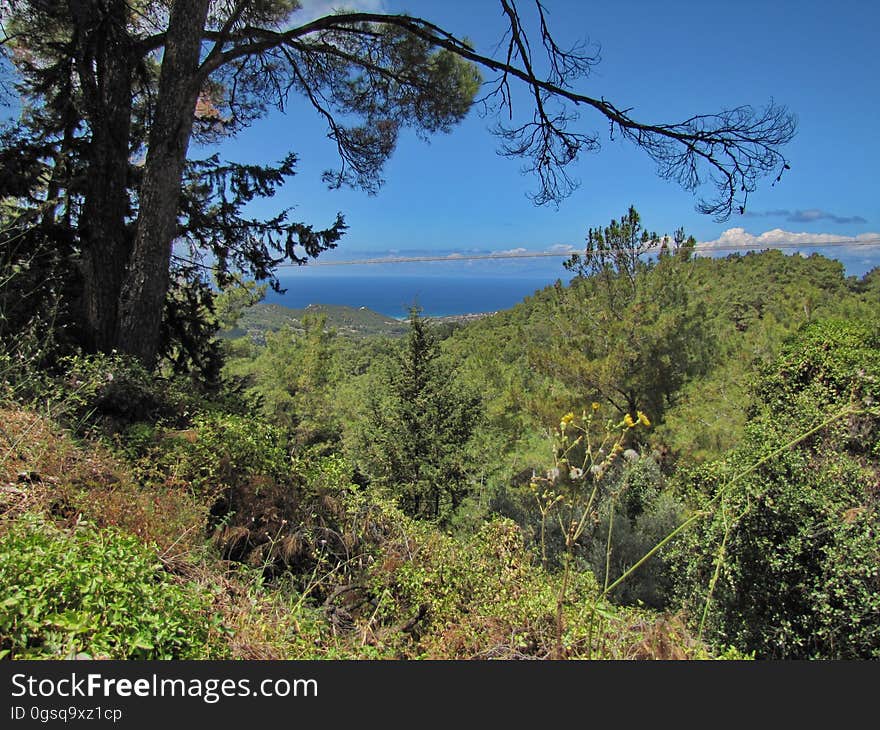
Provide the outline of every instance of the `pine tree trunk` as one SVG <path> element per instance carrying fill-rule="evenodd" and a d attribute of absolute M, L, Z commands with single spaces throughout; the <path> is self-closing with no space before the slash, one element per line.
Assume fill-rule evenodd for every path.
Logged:
<path fill-rule="evenodd" d="M 125 185 L 128 163 L 127 149 L 122 158 L 125 169 L 120 170 L 114 154 L 100 154 L 91 160 L 83 213 L 84 223 L 81 230 L 84 241 L 81 268 L 83 279 L 83 300 L 86 344 L 93 351 L 109 351 L 115 346 L 118 300 L 124 278 L 129 246 L 128 232 L 125 225 L 125 216 L 128 204 Z"/>
<path fill-rule="evenodd" d="M 128 272 L 122 291 L 116 340 L 118 349 L 135 356 L 148 366 L 153 366 L 157 355 L 164 302 L 169 286 L 169 270 L 172 245 L 177 232 L 177 216 L 182 176 L 192 129 L 194 111 L 200 88 L 198 77 L 202 34 L 205 26 L 209 0 L 177 0 L 171 10 L 161 71 L 154 119 L 150 130 L 144 176 L 139 196 L 140 209 Z"/>
<path fill-rule="evenodd" d="M 86 345 L 96 351 L 109 351 L 115 344 L 118 299 L 124 278 L 130 245 L 126 222 L 129 210 L 128 183 L 130 132 L 132 103 L 130 58 L 126 2 L 118 0 L 102 7 L 86 0 L 71 0 L 70 8 L 75 30 L 76 66 L 85 104 L 91 135 L 87 153 L 87 173 L 80 231 L 82 248 L 83 310 Z"/>

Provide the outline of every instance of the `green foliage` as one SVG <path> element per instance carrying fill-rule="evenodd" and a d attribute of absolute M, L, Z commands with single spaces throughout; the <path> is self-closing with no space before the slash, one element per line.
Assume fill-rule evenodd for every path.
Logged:
<path fill-rule="evenodd" d="M 667 240 L 646 232 L 635 209 L 630 207 L 628 214 L 602 231 L 590 229 L 585 253 L 572 256 L 566 266 L 579 274 L 568 289 L 560 289 L 554 321 L 557 331 L 544 365 L 587 397 L 609 402 L 622 414 L 644 410 L 658 423 L 688 378 L 703 372 L 710 364 L 711 339 L 704 326 L 705 305 L 689 296 L 690 252 L 696 242 L 677 231 L 670 251 Z M 645 258 L 650 251 L 657 251 L 657 262 Z"/>
<path fill-rule="evenodd" d="M 341 378 L 342 352 L 335 332 L 327 328 L 324 316 L 309 314 L 304 315 L 299 332 L 287 327 L 277 332 L 267 332 L 265 346 L 256 352 L 256 356 L 232 361 L 227 369 L 227 373 L 242 379 L 246 385 L 246 392 L 260 400 L 262 412 L 270 422 L 288 431 L 291 435 L 293 443 L 299 447 L 310 447 L 326 453 L 338 442 L 341 429 L 334 394 Z"/>
<path fill-rule="evenodd" d="M 267 284 L 258 285 L 255 281 L 248 281 L 239 275 L 231 276 L 226 288 L 215 297 L 214 304 L 214 315 L 218 330 L 223 333 L 237 329 L 246 313 L 252 311 L 263 299 L 268 288 Z"/>
<path fill-rule="evenodd" d="M 880 524 L 875 506 L 863 503 L 872 478 L 858 464 L 835 455 L 813 456 L 798 453 L 776 458 L 774 464 L 756 471 L 723 500 L 710 522 L 691 533 L 682 546 L 678 564 L 680 585 L 685 603 L 700 616 L 713 575 L 720 563 L 720 575 L 709 605 L 709 627 L 715 640 L 769 658 L 877 658 L 880 654 L 880 639 L 875 618 L 880 606 L 880 587 L 877 580 L 878 549 L 875 535 Z M 725 470 L 728 480 L 759 453 L 752 444 Z M 703 471 L 694 486 L 705 489 L 710 476 Z"/>
<path fill-rule="evenodd" d="M 608 494 L 599 502 L 596 529 L 587 547 L 590 563 L 595 574 L 604 576 L 607 572 L 610 582 L 614 582 L 647 554 L 683 522 L 684 506 L 666 486 L 666 481 L 655 461 L 648 456 L 641 456 L 626 465 L 617 478 L 617 483 L 609 490 L 620 497 L 610 499 Z M 620 584 L 610 595 L 615 602 L 622 604 L 641 604 L 657 609 L 668 608 L 672 594 L 673 577 L 670 570 L 667 549 L 653 556 Z"/>
<path fill-rule="evenodd" d="M 185 428 L 199 412 L 242 413 L 250 406 L 234 386 L 224 381 L 218 384 L 215 390 L 207 392 L 189 375 L 163 375 L 151 373 L 133 358 L 116 354 L 106 355 L 100 353 L 93 355 L 72 355 L 61 358 L 54 376 L 44 384 L 42 390 L 31 394 L 32 400 L 44 403 L 51 413 L 63 423 L 80 431 L 93 429 L 110 437 L 137 423 L 161 423 L 166 427 Z"/>
<path fill-rule="evenodd" d="M 414 309 L 410 318 L 410 331 L 392 370 L 386 377 L 384 393 L 372 392 L 369 402 L 369 414 L 361 435 L 362 469 L 373 482 L 384 486 L 396 494 L 405 514 L 426 519 L 447 519 L 461 503 L 468 490 L 468 473 L 463 454 L 480 418 L 480 401 L 477 395 L 456 382 L 455 375 L 442 367 L 438 345 L 427 324 Z"/>
<path fill-rule="evenodd" d="M 672 457 L 700 461 L 718 458 L 739 443 L 747 418 L 751 395 L 750 385 L 757 381 L 762 367 L 776 358 L 785 340 L 805 324 L 822 319 L 835 318 L 853 321 L 875 317 L 880 298 L 870 302 L 863 282 L 845 279 L 842 263 L 816 255 L 805 257 L 770 250 L 760 253 L 737 254 L 721 259 L 702 257 L 695 260 L 690 281 L 692 296 L 705 303 L 706 326 L 712 334 L 714 346 L 713 366 L 706 373 L 684 386 L 677 403 L 656 430 L 655 441 L 670 449 Z"/>
<path fill-rule="evenodd" d="M 26 224 L 18 219 L 18 210 L 6 211 L 0 194 L 0 382 L 3 396 L 26 400 L 44 391 L 49 378 L 46 371 L 55 364 L 67 345 L 65 330 L 69 323 L 61 298 L 63 276 L 61 271 L 63 255 L 41 236 L 26 236 Z"/>
<path fill-rule="evenodd" d="M 747 408 L 751 381 L 748 376 L 756 365 L 737 356 L 732 356 L 719 363 L 702 377 L 696 378 L 684 386 L 675 405 L 669 409 L 663 422 L 656 429 L 651 442 L 664 452 L 667 468 L 672 462 L 700 463 L 719 457 L 739 443 L 747 420 Z"/>
<path fill-rule="evenodd" d="M 283 431 L 254 417 L 240 416 L 228 414 L 211 414 L 194 419 L 194 426 L 197 436 L 193 448 L 193 465 L 208 482 L 218 478 L 222 481 L 254 475 L 281 478 L 288 472 L 290 461 Z"/>
<path fill-rule="evenodd" d="M 182 277 L 174 277 L 166 293 L 158 355 L 160 369 L 177 374 L 190 375 L 205 388 L 217 387 L 222 366 L 222 346 L 217 336 L 217 321 L 214 313 L 216 292 L 209 283 L 200 279 L 187 280 Z"/>
<path fill-rule="evenodd" d="M 0 656 L 16 659 L 62 659 L 85 653 L 94 658 L 129 659 L 196 659 L 223 655 L 218 639 L 219 623 L 210 610 L 211 596 L 192 585 L 180 583 L 164 572 L 155 551 L 133 538 L 108 530 L 100 531 L 82 524 L 67 533 L 38 518 L 25 517 L 8 526 L 0 538 L 0 585 L 4 586 L 0 606 Z"/>
<path fill-rule="evenodd" d="M 880 325 L 839 320 L 823 320 L 808 324 L 793 338 L 786 343 L 776 361 L 765 369 L 756 394 L 760 412 L 774 415 L 776 420 L 791 424 L 806 417 L 815 418 L 832 406 L 840 407 L 851 402 L 856 409 L 866 408 L 872 412 L 880 401 Z M 855 417 L 847 424 L 851 432 L 843 437 L 839 447 L 848 450 L 870 450 L 877 444 L 879 435 L 875 418 Z"/>
<path fill-rule="evenodd" d="M 164 405 L 169 402 L 168 393 L 141 364 L 131 359 L 115 355 L 98 354 L 87 356 L 78 355 L 65 358 L 62 363 L 63 375 L 54 397 L 65 404 L 65 408 L 74 418 L 85 419 L 103 416 L 117 418 L 121 422 L 134 422 L 157 418 Z"/>
<path fill-rule="evenodd" d="M 240 484 L 282 481 L 288 477 L 291 463 L 284 432 L 256 417 L 217 412 L 200 414 L 193 418 L 191 427 L 187 430 L 155 433 L 140 426 L 130 430 L 124 440 L 129 450 L 134 456 L 144 458 L 163 473 L 173 482 L 186 484 L 198 494 L 219 494 Z"/>
<path fill-rule="evenodd" d="M 235 389 L 218 377 L 219 347 L 215 337 L 217 325 L 213 307 L 214 292 L 199 285 L 185 286 L 177 281 L 170 291 L 166 315 L 166 330 L 179 326 L 179 331 L 162 339 L 166 358 L 155 379 L 142 365 L 115 352 L 86 355 L 75 344 L 82 337 L 81 322 L 76 322 L 75 311 L 80 304 L 81 289 L 70 241 L 53 240 L 45 229 L 28 229 L 35 214 L 13 206 L 9 212 L 0 204 L 0 381 L 4 397 L 47 407 L 59 420 L 78 426 L 93 418 L 115 427 L 135 421 L 162 418 L 177 421 L 205 405 L 203 396 L 210 395 L 215 402 L 224 401 L 223 408 L 234 408 Z M 189 308 L 200 310 L 197 316 L 185 313 Z"/>
<path fill-rule="evenodd" d="M 568 411 L 574 398 L 571 391 L 543 365 L 553 338 L 552 312 L 557 290 L 551 288 L 538 292 L 513 308 L 476 321 L 457 331 L 442 344 L 443 351 L 451 357 L 463 381 L 483 393 L 488 423 L 504 434 L 504 440 L 510 443 L 531 435 L 535 428 L 552 426 L 558 419 L 560 412 Z"/>
<path fill-rule="evenodd" d="M 45 410 L 61 423 L 80 432 L 92 429 L 111 433 L 139 421 L 165 419 L 171 422 L 181 422 L 205 402 L 187 379 L 154 377 L 133 359 L 115 355 L 65 355 L 53 354 L 54 363 L 51 368 L 41 369 L 37 361 L 46 350 L 6 352 L 0 346 L 0 376 L 5 382 L 7 398 Z"/>
<path fill-rule="evenodd" d="M 44 367 L 52 362 L 53 349 L 69 349 L 72 340 L 79 334 L 70 310 L 77 299 L 82 285 L 81 276 L 75 265 L 76 256 L 74 241 L 53 225 L 52 216 L 23 203 L 34 191 L 28 187 L 43 188 L 47 171 L 44 160 L 34 159 L 32 152 L 22 155 L 6 155 L 5 147 L 26 144 L 26 135 L 20 127 L 7 128 L 0 124 L 0 165 L 4 172 L 0 186 L 0 342 L 15 343 L 18 349 L 34 344 L 33 339 L 41 344 L 42 358 L 38 364 Z"/>
<path fill-rule="evenodd" d="M 233 380 L 222 378 L 208 391 L 198 376 L 152 373 L 133 358 L 117 354 L 64 354 L 64 350 L 52 349 L 51 343 L 34 343 L 34 348 L 13 339 L 13 349 L 6 349 L 6 342 L 0 343 L 0 397 L 46 411 L 56 420 L 82 434 L 90 431 L 113 437 L 135 424 L 161 422 L 165 427 L 186 427 L 195 414 L 204 411 L 244 413 L 252 406 Z M 44 363 L 48 356 L 52 365 Z"/>
<path fill-rule="evenodd" d="M 876 331 L 859 323 L 832 321 L 810 324 L 788 343 L 757 387 L 758 398 L 742 445 L 724 458 L 695 472 L 688 483 L 697 505 L 712 514 L 684 540 L 677 558 L 680 592 L 686 604 L 697 614 L 704 612 L 714 640 L 769 658 L 880 658 L 880 631 L 875 617 L 880 609 L 879 548 L 876 537 L 880 522 L 875 489 L 880 469 L 876 449 L 879 414 L 876 408 L 880 361 Z"/>
<path fill-rule="evenodd" d="M 548 657 L 554 649 L 556 637 L 554 613 L 559 582 L 531 564 L 530 554 L 523 546 L 520 531 L 511 520 L 498 519 L 488 522 L 472 536 L 455 538 L 438 533 L 427 526 L 411 526 L 408 541 L 387 544 L 384 559 L 374 564 L 371 573 L 372 590 L 379 596 L 376 619 L 387 624 L 401 617 L 420 617 L 408 636 L 399 636 L 400 652 L 428 658 L 503 658 Z M 589 607 L 598 589 L 590 572 L 578 572 L 574 577 L 564 609 L 568 624 L 563 641 L 575 652 L 586 652 Z"/>

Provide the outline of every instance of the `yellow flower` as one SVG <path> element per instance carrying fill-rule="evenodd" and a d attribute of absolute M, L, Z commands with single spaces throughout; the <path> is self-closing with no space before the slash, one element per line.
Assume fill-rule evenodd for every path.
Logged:
<path fill-rule="evenodd" d="M 592 401 L 592 410 L 595 411 L 599 410 L 600 406 L 600 404 L 599 403 L 594 401 L 593 403 Z"/>
<path fill-rule="evenodd" d="M 650 421 L 644 412 L 640 411 L 637 411 L 638 421 L 640 423 L 646 427 L 650 427 L 651 425 Z"/>
<path fill-rule="evenodd" d="M 573 421 L 575 417 L 573 413 L 569 412 L 563 416 L 561 420 L 560 427 L 563 432 L 565 431 L 567 426 Z"/>
<path fill-rule="evenodd" d="M 624 418 L 624 422 L 627 427 L 629 428 L 633 428 L 635 426 L 635 422 L 632 417 L 629 413 L 627 413 Z"/>

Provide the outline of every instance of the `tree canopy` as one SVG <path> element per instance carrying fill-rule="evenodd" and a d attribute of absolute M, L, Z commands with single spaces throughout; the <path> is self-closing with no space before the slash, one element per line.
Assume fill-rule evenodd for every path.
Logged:
<path fill-rule="evenodd" d="M 464 451 L 481 420 L 480 401 L 476 391 L 465 386 L 458 380 L 455 372 L 443 367 L 436 337 L 417 308 L 410 311 L 408 336 L 388 371 L 369 395 L 363 431 L 359 435 L 363 455 L 361 468 L 372 481 L 393 490 L 404 512 L 412 517 L 439 520 L 447 519 L 458 508 L 468 491 L 468 473 Z"/>
<path fill-rule="evenodd" d="M 647 231 L 633 206 L 624 215 L 603 228 L 589 229 L 584 253 L 572 255 L 564 266 L 577 274 L 570 288 L 559 292 L 555 316 L 557 334 L 540 363 L 576 389 L 613 405 L 620 412 L 635 417 L 640 409 L 659 422 L 688 378 L 709 367 L 711 339 L 704 325 L 706 305 L 693 303 L 689 294 L 692 252 L 696 241 L 679 228 L 672 238 Z"/>
<path fill-rule="evenodd" d="M 213 278 L 222 288 L 237 269 L 278 286 L 273 271 L 284 260 L 302 263 L 338 243 L 346 228 L 342 214 L 323 228 L 292 219 L 287 209 L 268 220 L 248 219 L 243 208 L 257 196 L 270 196 L 296 169 L 294 152 L 272 167 L 189 157 L 190 140 L 215 140 L 252 124 L 273 107 L 283 110 L 298 99 L 322 116 L 339 153 L 340 167 L 323 175 L 330 186 L 352 185 L 374 193 L 381 186 L 383 169 L 404 127 L 423 135 L 451 131 L 478 101 L 510 122 L 496 126 L 503 154 L 522 159 L 538 180 L 535 203 L 558 202 L 575 188 L 567 169 L 582 153 L 597 150 L 600 136 L 578 126 L 580 110 L 593 111 L 615 134 L 643 149 L 657 165 L 659 174 L 695 191 L 708 181 L 716 195 L 698 202 L 700 210 L 723 218 L 742 206 L 763 175 L 781 175 L 788 165 L 780 149 L 794 135 L 794 118 L 772 102 L 762 110 L 741 106 L 672 123 L 644 122 L 611 102 L 581 94 L 578 84 L 598 61 L 582 46 L 564 50 L 553 38 L 543 3 L 536 2 L 532 28 L 512 0 L 499 0 L 508 27 L 495 55 L 482 53 L 468 41 L 423 18 L 405 14 L 342 12 L 304 21 L 296 0 L 193 0 L 185 2 L 1 0 L 0 50 L 21 108 L 19 124 L 4 130 L 0 141 L 2 241 L 16 259 L 39 262 L 46 282 L 55 275 L 71 289 L 66 298 L 73 340 L 93 351 L 120 350 L 152 365 L 170 341 L 180 337 L 211 303 Z M 515 83 L 529 91 L 530 109 L 513 109 Z M 170 292 L 183 290 L 176 309 L 167 307 Z"/>

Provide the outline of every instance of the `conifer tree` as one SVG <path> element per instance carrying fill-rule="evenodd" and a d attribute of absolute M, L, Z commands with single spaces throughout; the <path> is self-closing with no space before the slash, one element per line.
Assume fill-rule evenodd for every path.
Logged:
<path fill-rule="evenodd" d="M 453 130 L 479 98 L 502 119 L 496 130 L 503 154 L 520 159 L 537 178 L 536 203 L 558 202 L 576 187 L 568 171 L 582 154 L 599 150 L 598 134 L 575 127 L 582 111 L 590 110 L 615 135 L 644 150 L 663 176 L 694 192 L 708 182 L 717 194 L 699 203 L 700 210 L 723 218 L 745 203 L 761 176 L 781 174 L 788 164 L 779 149 L 793 137 L 795 123 L 788 111 L 771 103 L 762 110 L 741 106 L 672 123 L 653 123 L 634 118 L 629 109 L 576 90 L 598 61 L 583 45 L 566 50 L 553 39 L 543 3 L 536 2 L 530 25 L 513 0 L 499 0 L 506 27 L 497 51 L 482 54 L 467 40 L 424 18 L 403 14 L 345 11 L 310 19 L 296 0 L 123 0 L 47 2 L 40 0 L 0 0 L 0 71 L 10 71 L 23 114 L 18 125 L 0 138 L 0 207 L 12 200 L 18 210 L 0 226 L 0 243 L 62 250 L 62 278 L 75 281 L 71 310 L 79 343 L 90 351 L 122 351 L 152 367 L 163 348 L 163 332 L 192 333 L 199 328 L 175 326 L 174 317 L 197 317 L 209 297 L 203 266 L 212 266 L 221 286 L 236 269 L 278 285 L 272 272 L 284 260 L 300 263 L 337 244 L 346 227 L 341 215 L 320 230 L 281 211 L 268 221 L 249 220 L 243 209 L 253 197 L 271 195 L 294 171 L 296 159 L 292 153 L 271 168 L 190 157 L 191 141 L 214 141 L 252 124 L 271 107 L 283 110 L 297 99 L 325 120 L 329 137 L 336 144 L 341 165 L 324 176 L 330 186 L 352 185 L 375 193 L 381 185 L 383 168 L 406 127 L 424 136 Z M 199 291 L 178 297 L 189 309 L 163 310 L 174 287 L 195 285 Z M 515 83 L 526 90 L 524 109 L 513 109 Z"/>
<path fill-rule="evenodd" d="M 410 331 L 394 365 L 386 380 L 384 393 L 371 395 L 368 418 L 362 437 L 364 457 L 363 469 L 373 482 L 386 486 L 398 499 L 403 510 L 411 516 L 428 519 L 445 519 L 458 507 L 468 490 L 465 450 L 479 422 L 481 412 L 479 397 L 465 388 L 442 362 L 437 341 L 427 322 L 414 307 L 410 314 Z"/>

